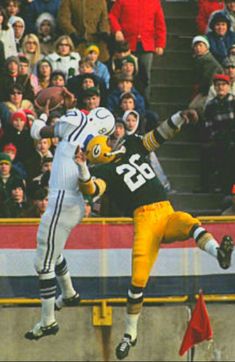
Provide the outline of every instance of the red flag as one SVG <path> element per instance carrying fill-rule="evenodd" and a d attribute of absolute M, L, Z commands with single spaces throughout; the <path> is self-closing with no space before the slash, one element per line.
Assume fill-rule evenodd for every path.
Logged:
<path fill-rule="evenodd" d="M 194 346 L 194 345 L 203 341 L 212 339 L 213 333 L 210 322 L 209 317 L 204 299 L 202 293 L 199 293 L 199 297 L 197 301 L 196 305 L 193 311 L 192 316 L 187 328 L 178 354 L 182 356 L 186 351 Z"/>

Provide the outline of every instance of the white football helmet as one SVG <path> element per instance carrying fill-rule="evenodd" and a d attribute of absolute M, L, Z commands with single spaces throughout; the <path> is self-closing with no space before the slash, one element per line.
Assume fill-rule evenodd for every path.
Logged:
<path fill-rule="evenodd" d="M 115 119 L 111 112 L 107 109 L 103 107 L 98 107 L 94 109 L 87 115 L 88 123 L 94 132 L 93 134 L 96 135 L 107 135 L 107 136 L 113 133 L 115 129 Z"/>

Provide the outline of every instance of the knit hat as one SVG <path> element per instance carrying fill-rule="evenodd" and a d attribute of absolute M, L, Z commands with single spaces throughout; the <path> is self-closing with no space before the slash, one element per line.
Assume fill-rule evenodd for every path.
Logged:
<path fill-rule="evenodd" d="M 36 28 L 38 33 L 40 29 L 40 27 L 43 21 L 47 20 L 52 26 L 53 31 L 55 28 L 56 22 L 54 16 L 47 12 L 43 12 L 45 13 L 41 13 L 36 20 Z"/>
<path fill-rule="evenodd" d="M 99 57 L 100 52 L 99 47 L 97 45 L 93 44 L 89 45 L 84 51 L 84 56 L 86 56 L 90 53 L 92 52 L 96 52 L 98 55 Z"/>
<path fill-rule="evenodd" d="M 34 121 L 36 117 L 35 113 L 30 109 L 24 109 L 24 111 L 23 111 L 26 115 L 27 120 L 30 121 Z"/>
<path fill-rule="evenodd" d="M 2 152 L 0 152 L 0 153 L 0 164 L 5 163 L 9 164 L 10 166 L 12 163 L 10 156 L 6 153 Z"/>
<path fill-rule="evenodd" d="M 227 23 L 228 29 L 230 29 L 231 23 L 230 19 L 229 19 L 223 11 L 218 11 L 214 13 L 215 14 L 211 16 L 211 20 L 209 22 L 209 28 L 212 30 L 214 30 L 214 26 L 219 22 L 223 22 Z"/>
<path fill-rule="evenodd" d="M 98 88 L 96 87 L 91 87 L 89 88 L 88 88 L 84 90 L 83 90 L 82 94 L 82 98 L 87 97 L 91 97 L 95 95 L 100 96 L 100 92 Z"/>
<path fill-rule="evenodd" d="M 192 46 L 193 48 L 195 44 L 199 42 L 200 42 L 204 43 L 207 47 L 209 50 L 210 46 L 208 39 L 207 40 L 206 36 L 200 35 L 197 36 L 195 36 L 192 41 Z"/>
<path fill-rule="evenodd" d="M 10 187 L 12 191 L 13 190 L 17 188 L 22 188 L 23 191 L 25 191 L 25 185 L 23 179 L 19 178 L 15 178 L 17 179 L 14 179 Z"/>
<path fill-rule="evenodd" d="M 234 195 L 235 195 L 235 184 L 233 184 L 231 190 L 231 194 Z"/>
<path fill-rule="evenodd" d="M 128 55 L 128 56 L 121 59 L 121 63 L 122 65 L 127 63 L 131 63 L 135 66 L 136 64 L 135 59 L 130 55 Z"/>
<path fill-rule="evenodd" d="M 11 121 L 13 121 L 17 119 L 18 118 L 19 118 L 26 123 L 27 121 L 27 117 L 24 111 L 23 110 L 19 110 L 17 111 L 12 113 L 11 117 Z"/>
<path fill-rule="evenodd" d="M 224 74 L 214 74 L 213 79 L 213 83 L 215 83 L 217 81 L 224 81 L 229 84 L 230 84 L 230 77 L 228 75 Z"/>
<path fill-rule="evenodd" d="M 114 76 L 116 82 L 129 81 L 133 82 L 134 81 L 132 76 L 125 74 L 121 72 L 121 73 L 116 74 L 115 77 Z"/>
<path fill-rule="evenodd" d="M 123 120 L 126 125 L 126 129 L 127 127 L 127 119 L 130 114 L 136 115 L 135 116 L 137 121 L 136 123 L 136 127 L 134 129 L 130 130 L 127 129 L 126 132 L 127 135 L 131 135 L 135 133 L 139 125 L 140 117 L 139 118 L 139 113 L 137 111 L 133 110 L 127 110 L 129 111 L 125 111 L 125 113 L 123 115 Z"/>
<path fill-rule="evenodd" d="M 10 144 L 6 144 L 3 148 L 3 152 L 6 153 L 9 151 L 13 151 L 15 155 L 17 153 L 17 149 L 15 145 L 12 143 L 8 143 Z"/>
<path fill-rule="evenodd" d="M 8 67 L 9 63 L 14 62 L 19 66 L 20 62 L 19 63 L 19 58 L 16 56 L 10 56 L 6 59 L 5 63 L 5 67 Z"/>
<path fill-rule="evenodd" d="M 229 66 L 235 67 L 235 56 L 229 56 L 231 57 L 226 57 L 223 62 L 223 66 L 224 68 L 231 67 Z"/>

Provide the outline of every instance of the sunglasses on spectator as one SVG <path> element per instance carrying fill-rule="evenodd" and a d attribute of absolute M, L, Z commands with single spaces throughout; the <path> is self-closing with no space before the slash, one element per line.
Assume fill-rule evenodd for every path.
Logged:
<path fill-rule="evenodd" d="M 17 95 L 18 94 L 19 95 L 24 94 L 22 92 L 18 91 L 14 91 L 9 94 L 13 95 Z"/>
<path fill-rule="evenodd" d="M 27 41 L 27 44 L 32 44 L 36 45 L 38 44 L 34 41 Z"/>
<path fill-rule="evenodd" d="M 67 43 L 61 43 L 58 45 L 63 46 L 69 46 L 67 47 L 71 46 Z"/>
<path fill-rule="evenodd" d="M 226 66 L 227 69 L 231 68 L 235 68 L 235 65 L 230 65 Z"/>

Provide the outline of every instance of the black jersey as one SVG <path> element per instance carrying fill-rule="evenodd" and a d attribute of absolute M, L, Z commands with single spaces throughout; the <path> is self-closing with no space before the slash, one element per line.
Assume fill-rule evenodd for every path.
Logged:
<path fill-rule="evenodd" d="M 126 153 L 119 161 L 101 165 L 93 168 L 91 171 L 92 176 L 103 179 L 106 183 L 107 188 L 106 190 L 111 198 L 115 201 L 120 209 L 124 210 L 126 215 L 131 215 L 136 208 L 153 203 L 166 200 L 167 198 L 166 193 L 163 187 L 146 158 L 148 152 L 145 148 L 142 141 L 142 137 L 135 135 L 126 137 L 124 145 L 126 148 Z"/>

